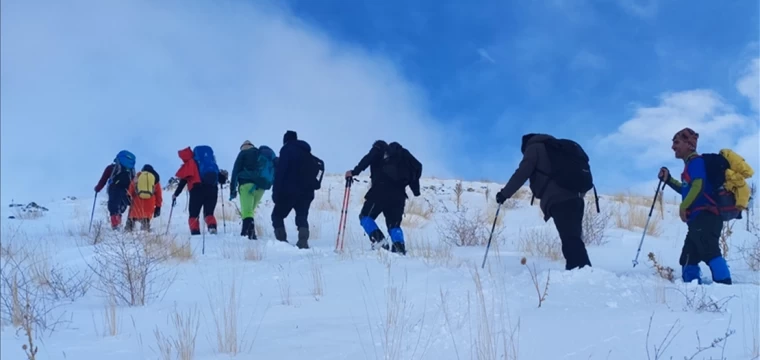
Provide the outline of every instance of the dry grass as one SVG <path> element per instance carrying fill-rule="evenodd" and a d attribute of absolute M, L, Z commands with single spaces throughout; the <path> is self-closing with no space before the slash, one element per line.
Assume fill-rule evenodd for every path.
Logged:
<path fill-rule="evenodd" d="M 244 260 L 249 261 L 259 261 L 263 260 L 264 256 L 264 252 L 260 244 L 249 244 L 245 247 L 244 254 Z"/>
<path fill-rule="evenodd" d="M 634 231 L 639 229 L 643 230 L 646 224 L 651 204 L 651 199 L 650 202 L 646 207 L 629 203 L 619 203 L 614 214 L 615 222 L 618 228 Z M 646 231 L 646 234 L 650 236 L 659 236 L 663 230 L 660 217 L 653 214 Z"/>
<path fill-rule="evenodd" d="M 174 255 L 171 245 L 172 241 L 160 234 L 146 233 L 127 234 L 120 232 L 112 232 L 107 235 L 103 241 L 93 247 L 93 263 L 88 265 L 98 279 L 94 286 L 105 294 L 112 294 L 119 302 L 132 306 L 140 306 L 145 305 L 147 301 L 158 297 L 167 290 L 175 278 L 169 268 L 160 266 Z"/>
<path fill-rule="evenodd" d="M 154 330 L 158 350 L 157 353 L 162 360 L 193 360 L 195 356 L 196 339 L 200 324 L 199 319 L 200 314 L 196 306 L 186 312 L 181 312 L 176 309 L 169 315 L 168 323 L 175 329 L 175 336 L 167 336 L 162 332 L 158 326 Z"/>
<path fill-rule="evenodd" d="M 747 238 L 744 245 L 738 248 L 738 251 L 741 255 L 749 269 L 756 271 L 760 271 L 760 225 L 753 223 L 750 228 L 750 233 L 752 236 Z"/>
<path fill-rule="evenodd" d="M 650 252 L 648 256 L 649 261 L 652 263 L 652 267 L 657 275 L 658 275 L 662 278 L 667 280 L 673 283 L 675 279 L 674 274 L 674 269 L 670 267 L 664 266 L 659 263 L 654 253 Z"/>
<path fill-rule="evenodd" d="M 548 289 L 550 282 L 550 277 L 551 269 L 547 274 L 546 280 L 543 286 L 543 290 L 541 290 L 540 283 L 538 279 L 538 274 L 534 263 L 531 269 L 531 267 L 527 265 L 527 259 L 523 256 L 520 263 L 528 268 L 529 273 L 537 294 L 538 304 L 537 308 L 540 308 L 545 300 L 548 293 Z"/>
<path fill-rule="evenodd" d="M 456 246 L 481 246 L 486 244 L 491 234 L 494 218 L 487 216 L 483 216 L 481 212 L 477 211 L 471 212 L 464 208 L 459 212 L 444 214 L 440 222 L 438 222 L 437 230 L 442 242 Z M 498 225 L 494 230 L 493 241 L 497 242 L 501 241 L 502 235 L 504 228 Z M 500 218 L 495 220 L 499 222 Z"/>
<path fill-rule="evenodd" d="M 279 274 L 276 278 L 278 284 L 280 295 L 281 304 L 287 306 L 292 305 L 290 274 L 289 269 L 286 270 L 284 266 L 280 264 L 277 267 Z"/>
<path fill-rule="evenodd" d="M 222 230 L 225 222 L 229 224 L 233 224 L 237 222 L 240 218 L 240 214 L 236 202 L 230 201 L 226 199 L 222 199 L 221 196 L 222 192 L 220 192 L 220 197 L 214 210 L 214 215 L 216 218 L 219 225 L 221 225 L 219 230 Z"/>
<path fill-rule="evenodd" d="M 405 214 L 418 216 L 423 218 L 427 220 L 431 219 L 435 211 L 434 207 L 427 202 L 423 197 L 413 197 L 406 202 L 405 207 Z"/>
<path fill-rule="evenodd" d="M 421 235 L 414 235 L 407 233 L 407 239 L 412 239 L 411 241 L 407 240 L 406 243 L 407 256 L 418 258 L 422 258 L 426 264 L 438 266 L 452 266 L 455 262 L 455 258 L 453 254 L 451 245 L 443 243 L 433 244 L 428 237 Z"/>
<path fill-rule="evenodd" d="M 322 271 L 322 265 L 318 262 L 318 257 L 313 251 L 309 256 L 312 282 L 311 291 L 312 296 L 318 301 L 324 294 L 324 279 Z"/>
<path fill-rule="evenodd" d="M 240 301 L 241 295 L 236 285 L 234 277 L 229 287 L 225 287 L 224 281 L 219 281 L 220 288 L 216 290 L 207 292 L 210 308 L 212 312 L 212 317 L 214 322 L 216 350 L 217 352 L 227 354 L 234 356 L 244 351 L 250 352 L 255 342 L 256 334 L 251 339 L 247 339 L 248 328 L 246 327 L 241 333 L 239 325 L 242 318 Z M 252 307 L 256 308 L 258 302 Z"/>
<path fill-rule="evenodd" d="M 542 226 L 542 227 L 525 230 L 521 229 L 517 246 L 518 250 L 529 256 L 548 258 L 555 261 L 563 259 L 562 248 L 559 238 L 554 229 L 548 226 Z"/>
<path fill-rule="evenodd" d="M 722 227 L 721 234 L 719 240 L 720 245 L 724 258 L 728 258 L 730 248 L 729 244 L 729 240 L 733 233 L 733 227 L 736 221 L 727 221 L 729 222 L 724 222 L 724 226 Z"/>
<path fill-rule="evenodd" d="M 605 237 L 605 233 L 609 226 L 612 215 L 606 211 L 596 212 L 595 204 L 593 199 L 586 199 L 586 204 L 584 210 L 584 214 L 582 222 L 582 226 L 583 242 L 587 245 L 593 245 L 600 246 L 605 244 L 609 241 Z"/>

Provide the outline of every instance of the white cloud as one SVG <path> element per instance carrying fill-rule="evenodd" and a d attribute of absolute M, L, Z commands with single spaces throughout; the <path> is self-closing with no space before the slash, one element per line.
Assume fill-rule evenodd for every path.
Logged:
<path fill-rule="evenodd" d="M 752 107 L 755 111 L 760 111 L 760 58 L 754 58 L 747 67 L 742 77 L 737 82 L 736 86 L 738 91 L 749 99 Z"/>
<path fill-rule="evenodd" d="M 745 158 L 748 164 L 753 167 L 756 173 L 750 181 L 757 179 L 757 172 L 760 168 L 760 145 L 758 141 L 758 114 L 741 114 L 714 91 L 701 89 L 687 91 L 667 93 L 660 96 L 660 102 L 655 106 L 638 106 L 632 118 L 620 125 L 614 133 L 601 137 L 595 148 L 597 157 L 608 161 L 612 164 L 622 164 L 647 174 L 651 173 L 653 180 L 631 185 L 631 190 L 640 193 L 653 192 L 657 170 L 661 166 L 667 166 L 674 172 L 680 173 L 683 164 L 675 158 L 671 149 L 672 137 L 677 131 L 687 126 L 699 133 L 698 151 L 703 153 L 710 152 L 714 153 L 724 148 L 732 149 Z M 736 83 L 737 91 L 751 100 L 754 110 L 758 109 L 758 95 L 760 91 L 757 82 L 760 75 L 760 59 L 754 59 L 743 76 Z"/>
<path fill-rule="evenodd" d="M 632 118 L 619 126 L 617 131 L 602 138 L 598 145 L 601 153 L 621 155 L 618 151 L 622 151 L 624 156 L 629 157 L 634 165 L 641 168 L 651 167 L 652 163 L 673 159 L 673 153 L 670 148 L 673 135 L 682 128 L 689 127 L 700 134 L 698 151 L 718 151 L 712 147 L 735 146 L 735 140 L 729 140 L 752 128 L 752 124 L 747 117 L 737 113 L 715 93 L 709 90 L 693 90 L 665 94 L 660 97 L 660 104 L 652 107 L 639 107 Z"/>
<path fill-rule="evenodd" d="M 191 4 L 179 1 L 126 1 L 122 2 L 21 0 L 4 2 L 2 16 L 2 191 L 4 196 L 36 200 L 40 197 L 90 193 L 101 172 L 119 150 L 127 147 L 137 154 L 139 165 L 150 161 L 165 178 L 173 175 L 180 163 L 176 150 L 201 143 L 212 145 L 223 168 L 231 168 L 240 144 L 247 139 L 279 150 L 283 133 L 291 128 L 312 145 L 314 153 L 325 160 L 328 172 L 342 172 L 355 165 L 376 139 L 398 140 L 422 160 L 426 175 L 450 176 L 445 159 L 455 147 L 447 131 L 428 115 L 424 95 L 403 78 L 390 62 L 345 44 L 338 43 L 279 8 L 267 7 L 261 2 Z"/>
<path fill-rule="evenodd" d="M 496 62 L 485 49 L 481 48 L 478 48 L 477 51 L 481 58 L 485 60 L 494 64 L 496 63 Z"/>

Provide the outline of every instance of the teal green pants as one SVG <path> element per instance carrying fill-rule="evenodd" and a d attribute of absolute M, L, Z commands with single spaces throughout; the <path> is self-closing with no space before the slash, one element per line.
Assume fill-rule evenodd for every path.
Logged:
<path fill-rule="evenodd" d="M 238 191 L 240 204 L 241 218 L 244 219 L 249 218 L 253 218 L 255 210 L 263 196 L 266 190 L 260 189 L 253 190 L 255 184 L 249 183 L 238 186 L 240 187 Z"/>

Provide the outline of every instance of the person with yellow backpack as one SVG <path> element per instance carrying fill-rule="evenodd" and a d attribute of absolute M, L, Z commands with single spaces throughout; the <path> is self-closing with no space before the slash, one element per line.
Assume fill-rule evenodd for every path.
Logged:
<path fill-rule="evenodd" d="M 141 223 L 141 230 L 150 231 L 150 225 L 151 219 L 160 216 L 160 212 L 163 201 L 162 191 L 159 175 L 150 164 L 146 164 L 136 175 L 129 187 L 128 193 L 131 199 L 132 204 L 130 208 L 125 226 L 125 231 L 133 231 L 136 222 Z"/>
<path fill-rule="evenodd" d="M 681 194 L 683 200 L 680 206 L 679 213 L 681 220 L 687 223 L 688 229 L 679 261 L 682 268 L 682 280 L 687 283 L 697 280 L 702 285 L 699 263 L 704 261 L 711 270 L 713 282 L 732 285 L 730 270 L 721 252 L 719 241 L 724 221 L 740 219 L 742 210 L 747 208 L 749 197 L 749 189 L 745 180 L 754 174 L 753 169 L 737 154 L 729 149 L 723 149 L 717 154 L 706 153 L 700 155 L 696 151 L 699 134 L 687 127 L 674 134 L 671 147 L 677 158 L 683 160 L 685 165 L 680 181 L 672 178 L 668 169 L 662 166 L 657 177 L 670 187 Z"/>

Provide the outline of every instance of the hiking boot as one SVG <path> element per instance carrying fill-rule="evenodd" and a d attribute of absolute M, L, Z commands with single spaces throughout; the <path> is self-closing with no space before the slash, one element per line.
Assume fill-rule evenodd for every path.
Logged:
<path fill-rule="evenodd" d="M 387 242 L 384 235 L 381 230 L 377 229 L 376 229 L 369 235 L 371 243 L 371 246 L 372 250 L 376 250 L 382 247 L 386 249 L 387 250 L 388 249 Z"/>
<path fill-rule="evenodd" d="M 287 235 L 286 231 L 284 227 L 280 228 L 275 228 L 274 230 L 276 239 L 283 242 L 287 242 Z"/>
<path fill-rule="evenodd" d="M 296 244 L 299 249 L 309 249 L 308 241 L 309 237 L 309 228 L 307 227 L 299 227 L 298 230 L 298 239 L 297 244 Z"/>
<path fill-rule="evenodd" d="M 126 232 L 131 232 L 135 229 L 134 228 L 135 223 L 133 219 L 127 219 L 125 223 L 124 230 Z"/>
<path fill-rule="evenodd" d="M 243 222 L 240 235 L 246 237 L 251 240 L 256 240 L 254 220 L 253 218 L 245 218 L 247 219 L 243 219 Z"/>
<path fill-rule="evenodd" d="M 209 228 L 208 230 L 209 234 L 217 235 L 215 234 L 217 234 L 217 230 L 214 226 L 213 228 Z"/>
<path fill-rule="evenodd" d="M 394 253 L 399 253 L 403 255 L 406 255 L 405 244 L 400 242 L 396 242 L 392 244 L 392 247 L 391 252 Z"/>
<path fill-rule="evenodd" d="M 118 230 L 121 224 L 121 215 L 113 215 L 110 218 L 112 230 Z"/>

